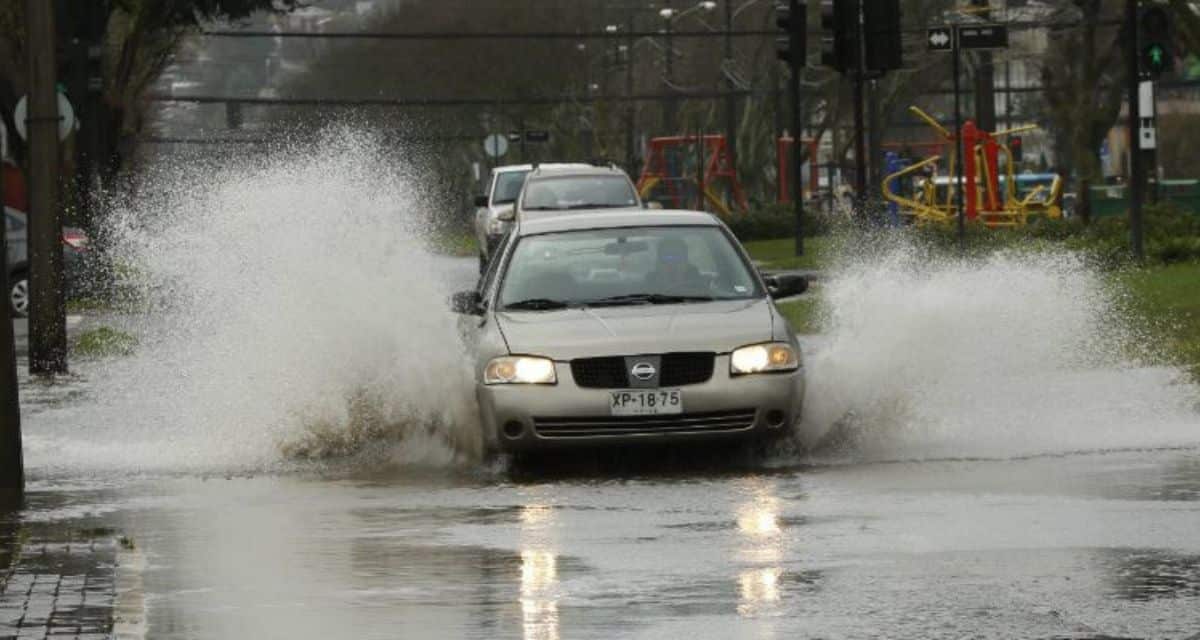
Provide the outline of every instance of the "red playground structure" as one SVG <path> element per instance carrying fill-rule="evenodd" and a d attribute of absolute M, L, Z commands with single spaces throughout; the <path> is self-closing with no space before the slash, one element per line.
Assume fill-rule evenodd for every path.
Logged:
<path fill-rule="evenodd" d="M 673 208 L 703 208 L 706 201 L 714 211 L 726 217 L 735 209 L 744 213 L 749 207 L 740 181 L 729 157 L 725 135 L 689 135 L 652 138 L 649 142 L 649 152 L 637 184 L 638 192 L 644 200 L 663 203 Z"/>

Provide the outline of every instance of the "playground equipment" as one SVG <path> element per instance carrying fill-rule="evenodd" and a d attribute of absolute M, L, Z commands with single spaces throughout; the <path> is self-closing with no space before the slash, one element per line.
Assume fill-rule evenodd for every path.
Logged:
<path fill-rule="evenodd" d="M 944 155 L 937 154 L 893 172 L 884 178 L 882 189 L 884 197 L 899 208 L 900 215 L 911 217 L 915 223 L 951 223 L 958 217 L 957 190 L 963 189 L 964 215 L 969 220 L 978 220 L 989 227 L 1013 227 L 1026 224 L 1031 216 L 1061 217 L 1062 178 L 1056 174 L 1032 176 L 1016 174 L 1012 153 L 1006 142 L 1008 136 L 1038 128 L 1031 125 L 991 133 L 978 129 L 972 120 L 967 120 L 957 137 L 917 106 L 908 109 L 935 130 L 950 148 L 946 177 L 937 176 L 938 163 Z M 904 194 L 903 180 L 917 180 L 913 194 Z M 963 152 L 963 178 L 956 174 L 957 154 Z M 1000 162 L 1001 151 L 1004 157 L 1003 167 Z"/>
<path fill-rule="evenodd" d="M 730 159 L 725 135 L 698 135 L 676 136 L 652 138 L 649 142 L 649 154 L 637 183 L 638 192 L 644 200 L 662 202 L 674 208 L 701 208 L 706 201 L 713 210 L 727 217 L 735 206 L 744 213 L 749 207 L 739 179 Z M 721 186 L 725 187 L 723 193 L 716 190 Z"/>
<path fill-rule="evenodd" d="M 791 186 L 792 172 L 791 168 L 793 137 L 785 133 L 776 142 L 778 187 L 777 202 L 782 203 L 791 203 Z M 807 160 L 809 167 L 808 193 L 810 197 L 818 191 L 820 169 L 818 159 L 818 145 L 816 140 L 806 138 L 802 138 L 800 143 L 807 147 Z"/>

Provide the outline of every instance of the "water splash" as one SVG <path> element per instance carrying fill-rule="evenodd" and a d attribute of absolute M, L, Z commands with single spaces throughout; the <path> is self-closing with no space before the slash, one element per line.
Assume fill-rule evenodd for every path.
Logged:
<path fill-rule="evenodd" d="M 290 454 L 308 458 L 380 448 L 372 439 L 386 435 L 395 456 L 438 464 L 478 452 L 477 424 L 466 362 L 461 355 L 454 320 L 445 308 L 447 260 L 430 252 L 423 233 L 438 205 L 418 188 L 420 180 L 366 135 L 339 129 L 312 145 L 281 147 L 260 158 L 199 167 L 181 161 L 161 166 L 139 191 L 136 204 L 118 209 L 110 220 L 117 254 L 126 271 L 136 273 L 148 311 L 133 324 L 141 345 L 135 356 L 82 367 L 90 386 L 90 401 L 39 414 L 27 430 L 30 468 L 169 470 L 263 469 L 278 465 Z"/>
<path fill-rule="evenodd" d="M 900 246 L 847 262 L 825 288 L 828 333 L 809 360 L 809 386 L 800 437 L 809 446 L 820 446 L 820 454 L 873 460 L 960 457 L 1005 457 L 1126 448 L 1200 446 L 1200 394 L 1181 372 L 1169 367 L 1147 365 L 1133 355 L 1143 351 L 1145 337 L 1129 328 L 1104 277 L 1077 255 L 1003 252 L 981 260 L 932 261 L 911 247 Z"/>

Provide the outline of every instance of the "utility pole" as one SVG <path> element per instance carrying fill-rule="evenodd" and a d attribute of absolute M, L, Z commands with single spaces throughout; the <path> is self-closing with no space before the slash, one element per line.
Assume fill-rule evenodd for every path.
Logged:
<path fill-rule="evenodd" d="M 861 9 L 861 0 L 854 0 L 854 16 L 855 40 L 853 44 L 856 51 L 855 59 L 856 67 L 854 74 L 854 134 L 856 173 L 855 183 L 856 199 L 859 209 L 859 215 L 863 214 L 862 209 L 866 202 L 867 184 L 866 154 L 864 135 L 865 124 L 864 107 L 864 88 L 866 72 L 863 31 L 863 13 Z"/>
<path fill-rule="evenodd" d="M 626 147 L 626 163 L 627 171 L 633 176 L 639 175 L 635 166 L 636 162 L 635 105 L 634 101 L 629 101 L 625 109 Z M 635 25 L 634 20 L 635 14 L 632 9 L 628 11 L 626 30 L 626 59 L 625 94 L 627 98 L 633 96 L 634 90 L 634 43 L 633 34 Z"/>
<path fill-rule="evenodd" d="M 673 40 L 672 36 L 673 28 L 673 14 L 668 11 L 672 8 L 669 0 L 665 3 L 666 10 L 664 38 L 665 50 L 665 72 L 664 81 L 666 85 L 666 92 L 669 96 L 664 105 L 663 123 L 664 135 L 674 135 L 676 128 L 676 114 L 677 106 L 675 97 L 674 62 Z"/>
<path fill-rule="evenodd" d="M 953 52 L 952 67 L 954 102 L 954 120 L 953 139 L 955 146 L 954 156 L 955 160 L 954 177 L 954 183 L 949 187 L 954 189 L 956 201 L 957 214 L 956 219 L 959 248 L 960 252 L 965 252 L 965 213 L 964 190 L 965 180 L 963 166 L 963 157 L 965 150 L 962 139 L 960 71 L 961 45 L 959 38 L 959 29 L 955 28 L 952 31 Z"/>
<path fill-rule="evenodd" d="M 807 64 L 807 4 L 802 0 L 789 0 L 786 4 L 780 3 L 776 5 L 776 25 L 782 31 L 777 40 L 776 57 L 787 63 L 789 70 L 789 93 L 792 117 L 792 142 L 789 163 L 791 170 L 791 195 L 794 211 L 794 256 L 804 255 L 803 219 L 804 207 L 803 164 L 805 152 L 803 140 L 804 124 L 801 96 L 801 82 L 803 71 Z"/>
<path fill-rule="evenodd" d="M 977 52 L 978 58 L 978 66 L 975 81 L 976 111 L 975 118 L 977 126 L 984 131 L 991 132 L 996 131 L 996 124 L 993 53 L 985 49 Z M 989 21 L 991 17 L 989 0 L 972 0 L 972 4 L 981 9 L 975 14 L 985 21 Z"/>
<path fill-rule="evenodd" d="M 30 339 L 30 374 L 58 374 L 67 372 L 67 347 L 63 293 L 63 260 L 58 192 L 60 176 L 58 130 L 60 118 L 57 106 L 56 83 L 54 3 L 43 0 L 26 0 L 26 15 L 28 54 L 28 111 L 30 202 L 28 238 L 31 270 Z"/>
<path fill-rule="evenodd" d="M 878 203 L 882 179 L 882 159 L 883 128 L 879 111 L 879 83 L 877 79 L 871 79 L 868 94 L 868 111 L 867 115 L 869 136 L 868 152 L 869 162 L 868 162 L 871 190 L 871 195 L 864 199 L 872 204 L 871 213 L 873 216 L 878 208 L 874 205 Z"/>
<path fill-rule="evenodd" d="M 6 303 L 0 328 L 0 510 L 19 505 L 24 490 L 23 461 L 18 387 L 13 326 Z M 0 264 L 7 265 L 7 220 L 0 227 Z M 4 268 L 0 270 L 0 291 L 9 292 L 8 269 Z M 0 180 L 0 203 L 4 203 L 3 180 Z M 4 157 L 0 152 L 0 166 Z M 0 128 L 5 124 L 0 120 Z"/>
<path fill-rule="evenodd" d="M 1145 178 L 1138 138 L 1139 124 L 1138 114 L 1139 100 L 1139 89 L 1138 0 L 1126 0 L 1126 31 L 1128 35 L 1127 62 L 1127 121 L 1130 173 L 1129 181 L 1131 249 L 1135 259 L 1140 262 L 1144 259 L 1142 216 L 1143 184 Z"/>
<path fill-rule="evenodd" d="M 733 0 L 725 0 L 724 62 L 722 71 L 725 86 L 729 92 L 726 97 L 725 104 L 726 138 L 728 158 L 730 167 L 736 171 L 737 163 L 737 102 L 733 92 L 736 88 L 731 73 L 734 62 L 734 53 L 732 40 L 733 22 Z"/>

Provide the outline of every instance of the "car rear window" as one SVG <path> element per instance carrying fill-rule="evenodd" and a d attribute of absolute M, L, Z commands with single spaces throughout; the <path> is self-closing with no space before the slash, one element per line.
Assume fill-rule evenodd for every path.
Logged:
<path fill-rule="evenodd" d="M 624 176 L 588 175 L 539 179 L 530 181 L 526 186 L 521 206 L 522 210 L 562 210 L 592 208 L 621 208 L 638 206 L 637 196 L 630 182 Z"/>

